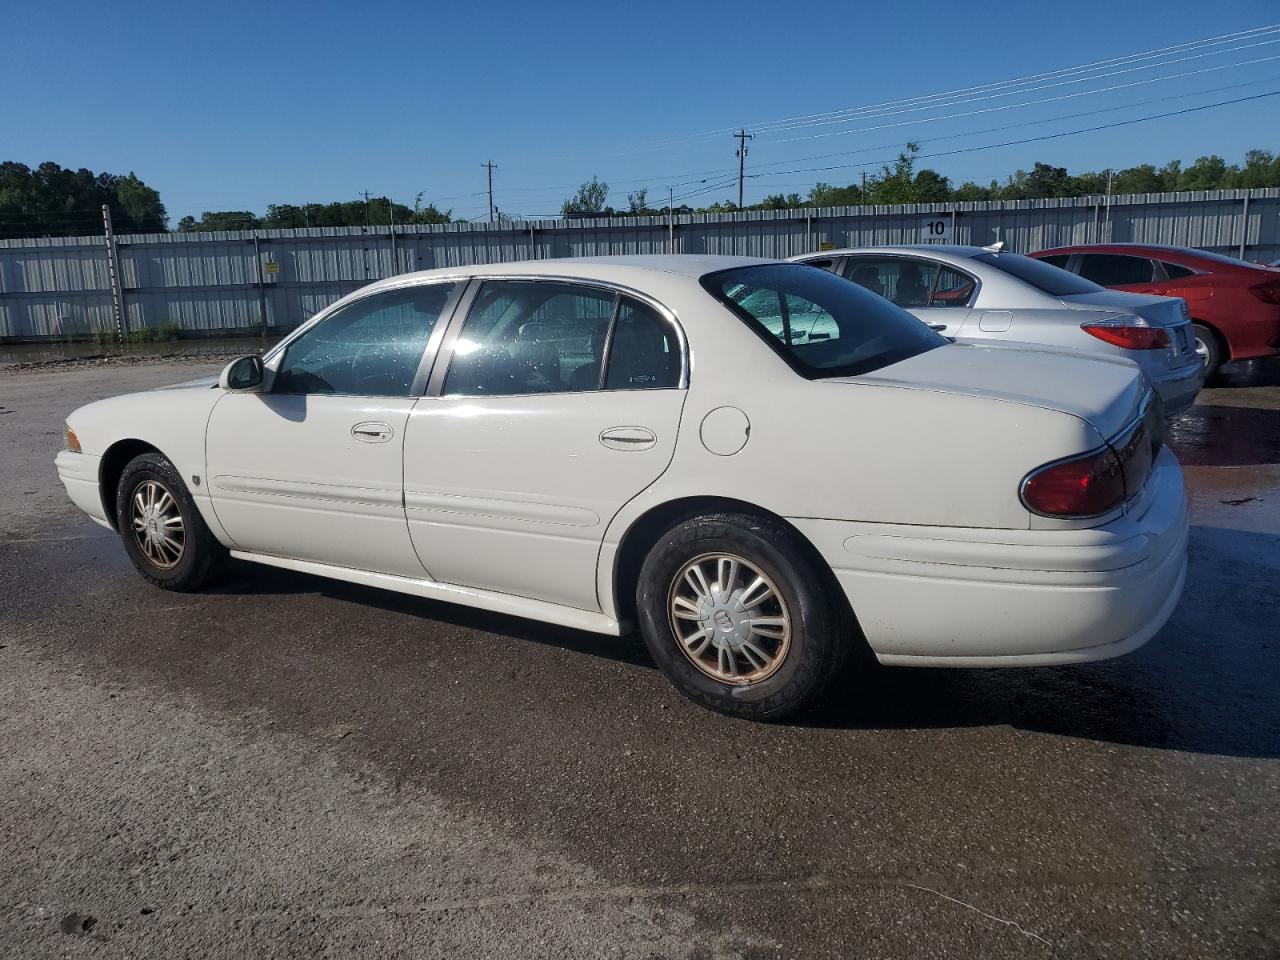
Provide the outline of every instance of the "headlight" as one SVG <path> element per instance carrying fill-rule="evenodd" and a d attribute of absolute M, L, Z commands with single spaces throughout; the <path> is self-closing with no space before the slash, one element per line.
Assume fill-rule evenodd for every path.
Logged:
<path fill-rule="evenodd" d="M 74 430 L 68 424 L 65 431 L 66 437 L 66 450 L 73 452 L 81 453 L 81 447 L 80 442 Z"/>

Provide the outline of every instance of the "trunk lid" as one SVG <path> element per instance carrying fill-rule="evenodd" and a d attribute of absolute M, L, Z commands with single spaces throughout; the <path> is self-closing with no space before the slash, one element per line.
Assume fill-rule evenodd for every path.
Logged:
<path fill-rule="evenodd" d="M 1081 418 L 1091 424 L 1104 439 L 1111 439 L 1138 416 L 1149 388 L 1139 367 L 1130 360 L 1097 353 L 1024 345 L 953 343 L 924 353 L 863 376 L 841 379 L 845 382 L 877 384 L 982 397 L 1056 410 Z"/>
<path fill-rule="evenodd" d="M 1104 311 L 1119 314 L 1131 314 L 1141 317 L 1153 325 L 1167 329 L 1173 347 L 1171 361 L 1177 366 L 1177 358 L 1194 352 L 1194 337 L 1186 307 L 1186 301 L 1180 298 L 1141 294 L 1112 290 L 1102 290 L 1097 292 L 1060 297 L 1060 302 L 1069 309 L 1094 312 Z"/>

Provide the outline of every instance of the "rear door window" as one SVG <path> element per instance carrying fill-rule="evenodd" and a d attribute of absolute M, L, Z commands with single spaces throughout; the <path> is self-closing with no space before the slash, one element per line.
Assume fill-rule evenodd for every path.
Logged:
<path fill-rule="evenodd" d="M 444 393 L 470 395 L 506 395 L 562 392 L 598 389 L 603 349 L 617 298 L 611 291 L 560 282 L 495 280 L 484 282 L 453 347 L 453 354 L 444 385 Z"/>
<path fill-rule="evenodd" d="M 846 278 L 904 308 L 928 306 L 940 266 L 934 262 L 898 257 L 857 257 L 848 257 L 844 270 Z"/>
<path fill-rule="evenodd" d="M 494 280 L 483 283 L 455 342 L 443 389 L 444 394 L 475 396 L 505 396 L 536 393 L 584 392 L 605 389 L 660 389 L 680 386 L 683 350 L 674 327 L 652 307 L 607 289 L 554 281 Z"/>
<path fill-rule="evenodd" d="M 1080 275 L 1102 286 L 1109 287 L 1152 283 L 1154 275 L 1154 266 L 1152 261 L 1144 257 L 1113 254 L 1084 254 L 1081 258 Z"/>
<path fill-rule="evenodd" d="M 1067 269 L 1068 263 L 1070 259 L 1070 254 L 1058 254 L 1054 255 L 1035 257 L 1042 262 L 1048 263 L 1061 269 Z"/>

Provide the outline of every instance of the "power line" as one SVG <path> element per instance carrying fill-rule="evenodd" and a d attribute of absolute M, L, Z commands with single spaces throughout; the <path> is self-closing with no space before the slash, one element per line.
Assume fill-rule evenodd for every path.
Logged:
<path fill-rule="evenodd" d="M 936 105 L 935 101 L 988 92 L 998 89 L 1016 87 L 1052 78 L 1093 71 L 1120 64 L 1144 60 L 1156 60 L 1169 54 L 1252 39 L 1280 31 L 1280 24 L 1271 24 L 1247 30 L 1215 36 L 1115 58 L 1101 60 L 1048 72 L 956 89 L 946 92 L 888 101 L 828 112 L 752 123 L 753 128 L 762 131 L 772 130 L 784 124 L 914 105 Z M 664 138 L 632 144 L 632 148 L 669 146 L 693 140 L 718 137 L 732 132 L 731 128 L 718 128 L 697 133 Z"/>
<path fill-rule="evenodd" d="M 930 159 L 974 152 L 1008 146 L 1022 145 L 1103 130 L 1116 128 L 1154 120 L 1189 114 L 1209 109 L 1252 101 L 1280 95 L 1280 90 L 1258 94 L 1157 114 L 1035 137 L 924 154 L 917 154 L 915 159 Z M 810 173 L 869 166 L 891 162 L 891 158 L 857 163 L 777 171 L 773 174 L 761 174 L 749 175 L 755 178 L 790 175 L 796 173 Z"/>
<path fill-rule="evenodd" d="M 1059 121 L 1084 117 L 1142 106 L 1216 93 L 1280 80 L 1280 76 L 1271 76 L 1254 81 L 1232 84 L 1196 91 L 1143 100 L 1099 109 L 1025 121 L 977 130 L 967 130 L 959 133 L 928 137 L 927 142 L 932 143 Z M 819 160 L 904 146 L 901 141 L 845 151 L 765 162 L 758 165 L 762 167 L 776 166 L 810 160 Z"/>
<path fill-rule="evenodd" d="M 1155 77 L 1147 78 L 1099 88 L 1057 95 L 1030 101 L 986 107 L 973 110 L 905 121 L 899 121 L 871 126 L 784 138 L 767 141 L 773 143 L 784 143 L 846 135 L 896 127 L 917 125 L 1021 108 L 1115 91 L 1148 84 L 1259 64 L 1280 59 L 1277 55 Z M 1279 39 L 1267 43 L 1277 43 Z"/>

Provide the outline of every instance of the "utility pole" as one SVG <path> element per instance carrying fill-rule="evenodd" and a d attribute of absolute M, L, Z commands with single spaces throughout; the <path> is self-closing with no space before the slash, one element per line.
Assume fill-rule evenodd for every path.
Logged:
<path fill-rule="evenodd" d="M 108 256 L 108 269 L 112 303 L 113 318 L 115 322 L 117 336 L 122 345 L 126 343 L 126 322 L 124 317 L 123 300 L 118 253 L 114 236 L 110 207 L 103 203 L 102 211 L 106 244 Z"/>
<path fill-rule="evenodd" d="M 675 253 L 674 244 L 673 202 L 673 189 L 669 186 L 668 191 L 669 198 L 668 201 L 668 253 Z"/>
<path fill-rule="evenodd" d="M 743 205 L 744 171 L 745 157 L 747 153 L 746 142 L 747 139 L 752 139 L 754 135 L 746 133 L 744 128 L 740 128 L 739 132 L 733 135 L 739 142 L 739 147 L 737 151 L 737 156 L 739 160 L 738 195 L 738 209 L 741 210 Z"/>
<path fill-rule="evenodd" d="M 495 210 L 493 196 L 493 172 L 496 167 L 492 160 L 490 160 L 481 165 L 487 168 L 488 174 L 489 221 L 493 225 L 495 218 Z"/>
<path fill-rule="evenodd" d="M 370 227 L 370 219 L 369 200 L 370 194 L 366 189 L 363 193 L 366 213 L 366 228 Z"/>
<path fill-rule="evenodd" d="M 861 190 L 860 197 L 862 202 L 866 203 L 866 179 L 867 175 L 865 170 L 861 172 Z"/>
<path fill-rule="evenodd" d="M 1106 215 L 1105 219 L 1106 237 L 1106 242 L 1111 242 L 1111 203 L 1113 176 L 1113 171 L 1109 168 L 1107 172 L 1106 199 Z"/>

